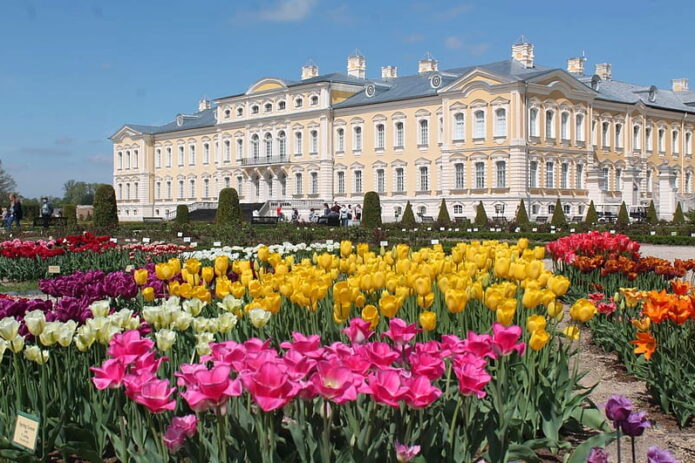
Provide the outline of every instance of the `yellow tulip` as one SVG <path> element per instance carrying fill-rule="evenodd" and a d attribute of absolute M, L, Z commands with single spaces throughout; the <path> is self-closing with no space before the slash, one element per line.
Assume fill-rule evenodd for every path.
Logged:
<path fill-rule="evenodd" d="M 167 281 L 171 279 L 175 275 L 173 266 L 167 263 L 160 263 L 155 265 L 155 271 L 156 275 L 159 280 Z"/>
<path fill-rule="evenodd" d="M 434 293 L 430 293 L 424 296 L 419 296 L 417 297 L 417 301 L 418 305 L 422 308 L 430 308 L 432 305 L 434 301 Z"/>
<path fill-rule="evenodd" d="M 576 326 L 572 325 L 571 326 L 567 326 L 563 331 L 563 335 L 568 338 L 572 340 L 578 340 L 580 337 L 580 332 L 579 330 Z"/>
<path fill-rule="evenodd" d="M 333 256 L 327 253 L 324 253 L 317 257 L 317 262 L 319 266 L 325 270 L 327 270 L 332 267 L 333 261 Z"/>
<path fill-rule="evenodd" d="M 425 275 L 419 275 L 413 283 L 413 288 L 418 296 L 424 296 L 432 292 L 432 283 L 430 277 Z"/>
<path fill-rule="evenodd" d="M 379 301 L 379 308 L 383 316 L 390 318 L 394 318 L 400 309 L 401 307 L 401 300 L 396 296 L 390 294 L 381 297 Z"/>
<path fill-rule="evenodd" d="M 437 317 L 435 312 L 429 311 L 428 310 L 420 313 L 419 316 L 419 323 L 424 331 L 431 331 L 435 329 L 437 324 Z"/>
<path fill-rule="evenodd" d="M 642 332 L 648 331 L 650 327 L 651 321 L 649 317 L 645 317 L 641 319 L 635 319 L 631 320 L 632 325 L 639 331 Z"/>
<path fill-rule="evenodd" d="M 208 284 L 212 281 L 215 275 L 214 268 L 210 266 L 207 266 L 202 268 L 202 272 L 201 274 L 204 281 Z"/>
<path fill-rule="evenodd" d="M 543 348 L 550 340 L 550 336 L 548 332 L 543 329 L 537 330 L 533 332 L 529 340 L 529 347 L 534 350 L 537 351 Z"/>
<path fill-rule="evenodd" d="M 643 293 L 635 288 L 620 288 L 620 292 L 623 297 L 628 308 L 632 308 L 636 306 L 639 302 Z"/>
<path fill-rule="evenodd" d="M 181 266 L 181 262 L 179 258 L 172 258 L 167 261 L 167 262 L 171 267 L 174 275 L 180 273 L 182 267 Z"/>
<path fill-rule="evenodd" d="M 370 323 L 372 329 L 376 327 L 379 321 L 379 313 L 377 309 L 374 305 L 369 304 L 364 307 L 361 312 L 361 318 L 366 321 Z"/>
<path fill-rule="evenodd" d="M 510 264 L 509 274 L 512 279 L 519 281 L 526 279 L 526 264 L 522 262 L 518 261 Z"/>
<path fill-rule="evenodd" d="M 562 316 L 563 312 L 563 305 L 560 301 L 556 300 L 551 301 L 547 306 L 547 312 L 550 317 L 557 318 Z"/>
<path fill-rule="evenodd" d="M 541 246 L 538 246 L 533 249 L 533 255 L 535 259 L 541 260 L 545 258 L 545 247 Z"/>
<path fill-rule="evenodd" d="M 596 308 L 592 302 L 586 299 L 582 298 L 583 299 L 578 299 L 570 309 L 570 317 L 574 320 L 585 322 L 589 320 L 594 316 L 596 312 Z"/>
<path fill-rule="evenodd" d="M 240 299 L 244 297 L 246 293 L 246 289 L 243 284 L 239 282 L 235 282 L 230 284 L 229 292 L 236 298 Z"/>
<path fill-rule="evenodd" d="M 522 251 L 528 248 L 529 241 L 528 238 L 519 238 L 517 242 L 517 247 Z"/>
<path fill-rule="evenodd" d="M 341 304 L 339 303 L 334 303 L 333 310 L 334 321 L 339 324 L 343 323 L 347 320 L 350 315 L 351 303 L 345 303 Z"/>
<path fill-rule="evenodd" d="M 137 285 L 141 286 L 147 283 L 148 275 L 148 271 L 145 269 L 139 269 L 134 272 L 134 279 Z"/>
<path fill-rule="evenodd" d="M 538 260 L 533 260 L 526 265 L 525 270 L 525 274 L 526 278 L 533 280 L 537 279 L 541 273 L 544 269 L 544 265 L 542 261 Z"/>
<path fill-rule="evenodd" d="M 541 315 L 532 315 L 527 318 L 527 322 L 526 326 L 528 331 L 532 333 L 539 331 L 545 331 L 547 320 Z"/>
<path fill-rule="evenodd" d="M 553 275 L 548 279 L 547 286 L 557 297 L 561 297 L 568 291 L 570 284 L 570 280 L 566 277 L 562 275 Z"/>
<path fill-rule="evenodd" d="M 229 258 L 226 256 L 217 256 L 214 261 L 214 266 L 215 274 L 219 277 L 227 274 L 227 272 L 229 265 Z"/>
<path fill-rule="evenodd" d="M 445 292 L 445 303 L 449 312 L 454 313 L 460 313 L 465 309 L 468 302 L 468 293 L 464 290 L 450 289 Z"/>
<path fill-rule="evenodd" d="M 200 270 L 201 266 L 200 260 L 193 258 L 185 260 L 184 268 L 191 274 L 198 274 Z"/>
<path fill-rule="evenodd" d="M 524 292 L 522 299 L 522 304 L 527 308 L 532 309 L 538 306 L 541 302 L 542 292 L 537 289 L 531 289 L 527 288 Z"/>
<path fill-rule="evenodd" d="M 342 240 L 340 244 L 340 253 L 341 257 L 346 258 L 351 254 L 353 249 L 352 242 L 348 240 Z"/>
<path fill-rule="evenodd" d="M 364 257 L 369 251 L 369 245 L 365 243 L 361 243 L 357 245 L 357 255 L 360 256 Z"/>
<path fill-rule="evenodd" d="M 261 245 L 257 251 L 257 256 L 259 261 L 263 262 L 267 261 L 270 255 L 270 252 L 268 247 L 264 245 Z"/>
<path fill-rule="evenodd" d="M 514 318 L 515 312 L 515 307 L 511 307 L 506 305 L 499 308 L 496 312 L 496 317 L 497 321 L 503 325 L 508 326 L 512 324 Z"/>
<path fill-rule="evenodd" d="M 494 273 L 497 278 L 508 278 L 511 263 L 509 259 L 504 257 L 500 258 L 496 258 L 493 269 Z"/>
<path fill-rule="evenodd" d="M 504 298 L 504 294 L 500 288 L 495 286 L 491 286 L 493 287 L 488 287 L 485 291 L 485 300 L 484 302 L 486 307 L 491 310 L 497 310 L 499 304 Z"/>

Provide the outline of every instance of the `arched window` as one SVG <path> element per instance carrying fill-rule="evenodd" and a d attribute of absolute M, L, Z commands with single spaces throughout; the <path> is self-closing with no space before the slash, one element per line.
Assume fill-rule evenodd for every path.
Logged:
<path fill-rule="evenodd" d="M 676 130 L 672 130 L 672 153 L 675 154 L 679 153 L 680 149 L 679 148 L 679 132 Z M 137 167 L 137 164 L 134 166 Z"/>
<path fill-rule="evenodd" d="M 126 158 L 125 167 L 126 169 L 130 169 L 131 163 L 131 155 L 130 151 L 126 151 Z"/>
<path fill-rule="evenodd" d="M 295 155 L 301 155 L 303 150 L 302 133 L 303 132 L 295 132 Z"/>
<path fill-rule="evenodd" d="M 475 125 L 475 134 L 474 138 L 481 139 L 485 138 L 485 115 L 484 111 L 480 110 L 474 113 Z"/>
<path fill-rule="evenodd" d="M 666 153 L 665 152 L 665 129 L 661 128 L 658 131 L 658 149 L 660 154 Z"/>
<path fill-rule="evenodd" d="M 404 144 L 404 126 L 403 122 L 398 121 L 400 122 L 396 122 L 395 127 L 395 135 L 394 140 L 395 148 L 403 148 Z"/>
<path fill-rule="evenodd" d="M 507 132 L 506 123 L 506 111 L 503 107 L 495 110 L 495 137 L 505 137 Z"/>
<path fill-rule="evenodd" d="M 341 171 L 340 171 L 338 172 L 337 173 L 337 191 L 339 194 L 343 194 L 346 192 L 345 189 L 345 172 Z"/>
<path fill-rule="evenodd" d="M 301 98 L 296 98 L 295 101 L 295 108 L 301 108 L 303 105 L 303 99 Z"/>
<path fill-rule="evenodd" d="M 157 168 L 161 167 L 162 156 L 161 149 L 161 148 L 157 148 L 156 152 L 155 161 L 155 167 Z"/>
<path fill-rule="evenodd" d="M 429 170 L 427 166 L 421 166 L 419 169 L 419 191 L 429 191 Z"/>
<path fill-rule="evenodd" d="M 119 151 L 117 154 L 117 157 L 118 169 L 122 169 L 123 167 L 123 153 Z"/>
<path fill-rule="evenodd" d="M 686 132 L 685 135 L 685 154 L 689 156 L 692 155 L 692 133 L 690 132 Z"/>
<path fill-rule="evenodd" d="M 167 167 L 172 167 L 173 158 L 172 149 L 171 147 L 167 147 Z"/>
<path fill-rule="evenodd" d="M 342 128 L 338 128 L 337 131 L 337 135 L 336 140 L 337 144 L 336 151 L 341 153 L 344 152 L 344 146 L 345 136 L 344 129 Z"/>
<path fill-rule="evenodd" d="M 319 97 L 317 96 L 312 96 L 310 100 L 311 105 L 314 106 L 318 105 L 319 101 Z"/>
<path fill-rule="evenodd" d="M 183 180 L 179 180 L 178 184 L 179 184 L 178 198 L 181 199 L 185 198 L 184 197 L 184 182 Z"/>
<path fill-rule="evenodd" d="M 554 163 L 552 162 L 546 162 L 546 178 L 545 187 L 548 188 L 554 188 Z"/>
<path fill-rule="evenodd" d="M 547 110 L 545 113 L 545 138 L 555 138 L 555 133 L 554 112 L 551 110 Z"/>
<path fill-rule="evenodd" d="M 501 160 L 496 162 L 496 188 L 506 188 L 506 162 Z"/>
<path fill-rule="evenodd" d="M 539 127 L 538 120 L 539 110 L 536 108 L 531 108 L 529 112 L 529 128 L 530 136 L 539 137 Z"/>
<path fill-rule="evenodd" d="M 224 112 L 224 116 L 225 118 L 229 118 L 231 115 L 231 110 L 227 109 Z"/>
<path fill-rule="evenodd" d="M 195 165 L 196 161 L 196 158 L 195 145 L 189 145 L 189 165 Z"/>
<path fill-rule="evenodd" d="M 465 136 L 464 113 L 456 113 L 454 116 L 454 132 L 453 137 L 455 141 L 460 140 L 465 140 Z"/>
<path fill-rule="evenodd" d="M 419 144 L 422 145 L 428 145 L 429 143 L 429 128 L 428 121 L 424 119 L 419 121 Z"/>
<path fill-rule="evenodd" d="M 315 129 L 310 132 L 310 144 L 311 142 L 310 150 L 310 154 L 317 154 L 318 152 L 318 133 Z"/>
<path fill-rule="evenodd" d="M 641 135 L 640 126 L 635 125 L 633 128 L 633 149 L 637 150 L 641 149 Z"/>
<path fill-rule="evenodd" d="M 384 193 L 385 191 L 385 174 L 384 169 L 377 169 L 376 172 L 376 191 L 380 193 Z"/>
<path fill-rule="evenodd" d="M 237 139 L 237 151 L 236 156 L 238 161 L 240 161 L 243 157 L 243 149 L 244 151 L 243 143 L 244 145 L 243 140 L 244 139 L 241 138 Z M 228 141 L 225 143 L 229 143 Z"/>
<path fill-rule="evenodd" d="M 457 204 L 453 206 L 453 211 L 455 215 L 462 215 L 463 213 L 463 206 L 459 204 Z"/>
<path fill-rule="evenodd" d="M 403 192 L 405 191 L 404 184 L 404 168 L 400 167 L 395 169 L 395 187 L 394 191 L 399 192 Z"/>
<path fill-rule="evenodd" d="M 139 160 L 139 153 L 137 149 L 135 149 L 133 155 L 133 168 L 138 168 Z"/>
<path fill-rule="evenodd" d="M 239 117 L 243 116 L 243 111 L 244 113 L 243 107 L 238 107 L 237 110 L 237 117 Z"/>
<path fill-rule="evenodd" d="M 362 128 L 358 126 L 356 126 L 353 130 L 353 150 L 356 151 L 360 151 L 362 148 Z"/>
<path fill-rule="evenodd" d="M 623 148 L 623 139 L 622 124 L 616 124 L 615 127 L 615 137 L 616 141 L 615 144 L 617 149 Z"/>
<path fill-rule="evenodd" d="M 287 155 L 287 150 L 286 135 L 284 131 L 280 131 L 278 134 L 278 145 L 279 155 L 281 159 L 285 159 Z"/>
<path fill-rule="evenodd" d="M 260 155 L 259 136 L 256 134 L 254 134 L 251 139 L 251 152 L 252 158 L 257 161 Z"/>
<path fill-rule="evenodd" d="M 648 170 L 646 176 L 647 192 L 652 193 L 653 191 L 653 180 L 652 171 L 650 170 Z"/>
<path fill-rule="evenodd" d="M 179 148 L 179 153 L 178 164 L 179 166 L 183 166 L 184 165 L 185 151 L 185 147 L 182 145 L 180 145 Z"/>
<path fill-rule="evenodd" d="M 576 188 L 579 189 L 583 189 L 583 164 L 577 164 L 575 168 L 575 175 L 576 179 L 575 180 Z"/>
<path fill-rule="evenodd" d="M 604 149 L 609 147 L 609 137 L 610 123 L 608 122 L 603 122 L 602 125 L 602 146 Z"/>
<path fill-rule="evenodd" d="M 267 113 L 272 112 L 272 104 L 270 103 L 266 103 L 264 107 L 264 111 Z"/>
<path fill-rule="evenodd" d="M 485 167 L 485 162 L 475 162 L 475 183 L 476 189 L 485 189 L 485 174 L 486 176 Z"/>
<path fill-rule="evenodd" d="M 377 124 L 376 129 L 376 148 L 378 149 L 382 149 L 384 148 L 385 138 L 385 129 L 383 124 Z"/>
<path fill-rule="evenodd" d="M 265 150 L 265 154 L 266 158 L 270 158 L 272 157 L 273 147 L 273 143 L 272 136 L 270 133 L 266 133 L 264 137 Z"/>
<path fill-rule="evenodd" d="M 652 128 L 650 127 L 645 127 L 645 148 L 647 152 L 651 152 L 653 149 L 652 142 L 653 144 L 652 135 Z"/>
<path fill-rule="evenodd" d="M 204 179 L 204 195 L 202 195 L 206 198 L 208 198 L 210 197 L 209 192 L 209 179 L 205 178 L 207 179 Z"/>
<path fill-rule="evenodd" d="M 314 195 L 318 194 L 318 173 L 316 172 L 312 172 L 311 175 L 311 194 L 315 194 Z"/>
<path fill-rule="evenodd" d="M 281 111 L 286 109 L 286 103 L 285 101 L 282 101 L 278 102 L 278 110 L 280 110 Z"/>
<path fill-rule="evenodd" d="M 190 198 L 194 198 L 196 197 L 195 186 L 195 179 L 190 179 L 190 192 L 189 196 Z"/>
<path fill-rule="evenodd" d="M 622 188 L 622 181 L 621 176 L 622 178 L 622 169 L 616 167 L 615 172 L 615 190 L 619 192 Z"/>
<path fill-rule="evenodd" d="M 205 164 L 209 164 L 210 158 L 210 147 L 209 143 L 204 143 L 203 146 L 204 151 L 203 154 L 203 163 Z"/>
<path fill-rule="evenodd" d="M 569 164 L 567 163 L 562 163 L 561 166 L 561 175 L 560 188 L 563 189 L 568 189 L 569 187 Z"/>
<path fill-rule="evenodd" d="M 252 115 L 253 114 L 258 114 L 259 112 L 259 106 L 257 105 L 253 105 L 251 108 Z"/>
<path fill-rule="evenodd" d="M 582 114 L 577 114 L 575 117 L 575 123 L 576 127 L 575 128 L 576 132 L 575 137 L 576 141 L 580 142 L 584 142 L 585 140 L 584 127 L 584 115 Z"/>
<path fill-rule="evenodd" d="M 569 113 L 567 112 L 562 112 L 561 117 L 561 131 L 560 135 L 562 140 L 567 141 L 565 140 L 569 140 Z"/>
<path fill-rule="evenodd" d="M 538 184 L 538 162 L 536 161 L 531 161 L 529 165 L 529 187 L 532 188 L 537 188 Z"/>
<path fill-rule="evenodd" d="M 355 170 L 353 174 L 354 174 L 354 193 L 362 193 L 363 189 L 363 184 L 362 171 L 360 170 Z"/>
<path fill-rule="evenodd" d="M 456 163 L 455 166 L 455 189 L 461 189 L 465 188 L 464 165 L 463 163 Z"/>

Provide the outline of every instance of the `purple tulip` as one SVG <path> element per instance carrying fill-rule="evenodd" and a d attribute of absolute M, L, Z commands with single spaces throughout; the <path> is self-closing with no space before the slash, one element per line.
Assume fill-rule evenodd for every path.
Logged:
<path fill-rule="evenodd" d="M 647 457 L 648 459 L 648 463 L 678 463 L 674 456 L 667 450 L 663 450 L 656 447 L 657 446 L 653 446 L 648 449 Z"/>
<path fill-rule="evenodd" d="M 642 411 L 643 412 L 631 412 L 629 416 L 625 420 L 620 423 L 621 428 L 625 435 L 635 437 L 641 436 L 647 428 L 651 427 L 651 423 L 646 417 L 646 412 Z"/>
<path fill-rule="evenodd" d="M 601 448 L 595 447 L 591 451 L 587 460 L 587 463 L 608 463 L 608 454 L 605 450 Z"/>
<path fill-rule="evenodd" d="M 605 407 L 605 412 L 608 419 L 614 422 L 614 426 L 617 428 L 621 422 L 625 420 L 631 413 L 633 405 L 631 401 L 624 396 L 620 395 L 611 395 L 608 400 Z"/>

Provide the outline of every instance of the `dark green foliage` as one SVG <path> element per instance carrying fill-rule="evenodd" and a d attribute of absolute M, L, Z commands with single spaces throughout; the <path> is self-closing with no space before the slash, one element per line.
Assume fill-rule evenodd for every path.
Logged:
<path fill-rule="evenodd" d="M 624 228 L 628 226 L 630 222 L 629 216 L 625 202 L 623 201 L 620 208 L 617 220 L 617 226 L 621 228 Z"/>
<path fill-rule="evenodd" d="M 178 205 L 176 211 L 176 215 L 175 222 L 178 224 L 188 224 L 190 220 L 189 217 L 189 210 L 187 205 Z"/>
<path fill-rule="evenodd" d="M 402 217 L 400 223 L 405 228 L 412 228 L 416 226 L 416 223 L 413 211 L 412 206 L 409 201 L 408 201 Z"/>
<path fill-rule="evenodd" d="M 675 224 L 680 225 L 685 223 L 685 220 L 680 201 L 679 203 L 678 201 L 677 205 L 673 218 L 672 222 Z"/>
<path fill-rule="evenodd" d="M 651 200 L 649 204 L 646 216 L 646 220 L 648 224 L 654 225 L 658 224 L 658 218 L 657 214 L 653 200 Z"/>
<path fill-rule="evenodd" d="M 382 213 L 379 196 L 376 192 L 370 191 L 365 194 L 362 213 L 361 225 L 368 228 L 375 228 L 381 226 L 382 222 L 381 215 Z"/>
<path fill-rule="evenodd" d="M 77 220 L 77 217 L 76 206 L 71 204 L 65 204 L 67 205 L 63 206 L 62 212 L 62 216 L 66 218 L 69 224 L 75 224 Z"/>
<path fill-rule="evenodd" d="M 451 221 L 445 199 L 442 199 L 438 216 L 437 220 L 437 224 L 441 227 L 450 225 Z"/>
<path fill-rule="evenodd" d="M 597 223 L 598 219 L 598 216 L 594 205 L 593 200 L 591 200 L 586 215 L 585 221 L 583 221 L 587 224 L 593 224 Z"/>
<path fill-rule="evenodd" d="M 96 189 L 94 200 L 94 225 L 98 227 L 114 227 L 118 225 L 118 217 L 115 190 L 111 185 L 103 184 Z"/>
<path fill-rule="evenodd" d="M 486 213 L 485 208 L 482 202 L 480 202 L 476 209 L 476 216 L 474 221 L 475 225 L 480 226 L 478 227 L 487 226 L 488 222 L 488 218 Z"/>
<path fill-rule="evenodd" d="M 558 228 L 564 227 L 567 223 L 561 203 L 559 197 L 556 202 L 551 221 L 551 225 L 553 225 Z"/>
<path fill-rule="evenodd" d="M 239 199 L 237 191 L 233 188 L 225 188 L 220 191 L 217 211 L 216 216 L 216 223 L 219 225 L 224 225 L 235 224 L 241 221 L 241 209 L 239 203 Z"/>
<path fill-rule="evenodd" d="M 529 224 L 529 220 L 527 212 L 523 198 L 520 202 L 516 215 L 516 224 L 520 226 L 527 225 Z"/>

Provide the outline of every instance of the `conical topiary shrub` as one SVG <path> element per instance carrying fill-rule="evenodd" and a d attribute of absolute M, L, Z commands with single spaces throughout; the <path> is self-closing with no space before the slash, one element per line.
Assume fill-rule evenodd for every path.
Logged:
<path fill-rule="evenodd" d="M 598 216 L 594 205 L 593 200 L 591 200 L 589 205 L 584 222 L 587 224 L 592 225 L 598 222 Z"/>
<path fill-rule="evenodd" d="M 382 222 L 381 217 L 382 212 L 381 208 L 379 195 L 375 192 L 371 191 L 365 194 L 364 199 L 362 216 L 361 221 L 361 225 L 368 228 L 375 228 L 381 226 Z"/>
<path fill-rule="evenodd" d="M 516 224 L 519 226 L 524 226 L 529 224 L 529 220 L 527 212 L 523 198 L 520 202 L 516 215 Z"/>
<path fill-rule="evenodd" d="M 488 224 L 488 219 L 482 200 L 477 207 L 476 210 L 476 215 L 474 223 L 478 226 L 480 227 L 487 226 Z"/>
<path fill-rule="evenodd" d="M 236 224 L 241 221 L 241 209 L 239 203 L 239 199 L 237 191 L 233 188 L 225 188 L 220 191 L 216 216 L 216 223 L 219 225 L 227 225 Z"/>
<path fill-rule="evenodd" d="M 94 200 L 94 209 L 93 221 L 95 226 L 100 227 L 114 227 L 118 226 L 118 217 L 115 190 L 111 185 L 103 184 L 96 189 Z"/>
<path fill-rule="evenodd" d="M 673 224 L 680 225 L 685 223 L 685 220 L 680 201 L 679 203 L 678 201 L 677 205 L 673 218 Z"/>
<path fill-rule="evenodd" d="M 567 223 L 561 203 L 559 198 L 558 198 L 555 205 L 551 221 L 551 225 L 552 225 L 558 228 L 566 226 Z"/>
<path fill-rule="evenodd" d="M 445 199 L 442 199 L 438 216 L 437 221 L 438 226 L 443 227 L 451 225 L 451 221 Z"/>
<path fill-rule="evenodd" d="M 402 217 L 400 223 L 405 228 L 412 228 L 416 226 L 416 223 L 411 203 L 408 201 Z"/>
<path fill-rule="evenodd" d="M 190 220 L 189 217 L 189 210 L 187 205 L 178 205 L 176 211 L 176 215 L 175 222 L 178 224 L 188 224 Z"/>
<path fill-rule="evenodd" d="M 624 201 L 623 201 L 620 208 L 616 224 L 622 229 L 628 226 L 630 222 L 630 220 L 626 205 Z"/>
<path fill-rule="evenodd" d="M 659 221 L 658 217 L 653 200 L 651 200 L 648 207 L 646 215 L 646 220 L 648 224 L 652 225 L 656 225 Z"/>

